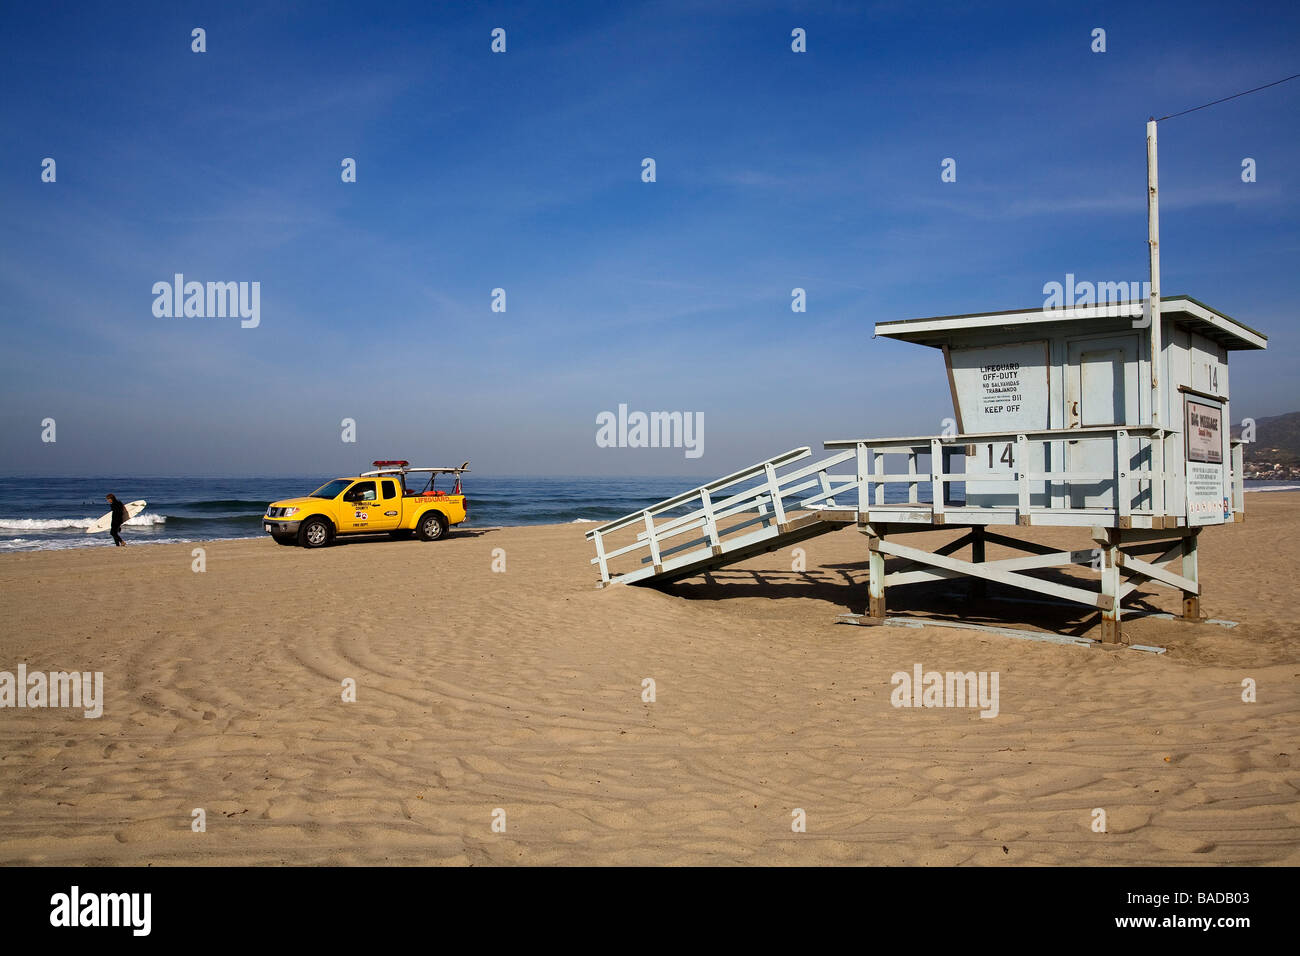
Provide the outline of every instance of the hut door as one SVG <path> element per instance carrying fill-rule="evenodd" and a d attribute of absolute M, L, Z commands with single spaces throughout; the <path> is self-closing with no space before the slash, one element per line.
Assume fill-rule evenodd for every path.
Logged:
<path fill-rule="evenodd" d="M 1117 336 L 1100 339 L 1078 340 L 1068 343 L 1065 420 L 1067 429 L 1137 423 L 1137 339 L 1133 336 Z M 1113 474 L 1116 464 L 1114 436 L 1101 435 L 1068 442 L 1066 453 L 1067 470 L 1095 473 Z M 1115 480 L 1098 477 L 1069 482 L 1070 507 L 1115 508 Z"/>

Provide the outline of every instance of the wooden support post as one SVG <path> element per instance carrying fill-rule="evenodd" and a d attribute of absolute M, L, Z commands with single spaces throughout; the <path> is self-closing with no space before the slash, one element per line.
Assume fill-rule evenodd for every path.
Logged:
<path fill-rule="evenodd" d="M 647 510 L 643 515 L 653 567 L 656 574 L 662 570 L 662 560 L 658 541 L 656 537 L 656 531 L 651 513 Z"/>
<path fill-rule="evenodd" d="M 1122 589 L 1120 566 L 1119 531 L 1108 530 L 1104 539 L 1093 538 L 1102 548 L 1103 565 L 1101 572 L 1101 593 L 1112 598 L 1111 608 L 1102 610 L 1101 627 L 1101 642 L 1107 644 L 1116 644 L 1122 641 L 1121 619 Z"/>
<path fill-rule="evenodd" d="M 1152 479 L 1150 484 L 1151 492 L 1151 509 L 1153 516 L 1164 516 L 1166 521 L 1172 520 L 1172 516 L 1166 514 L 1165 435 L 1163 431 L 1153 436 L 1150 442 Z M 1165 523 L 1163 527 L 1172 527 L 1172 525 Z"/>
<path fill-rule="evenodd" d="M 1232 486 L 1234 521 L 1243 521 L 1245 517 L 1244 496 L 1244 446 L 1242 442 L 1237 442 L 1232 445 L 1231 455 L 1233 478 Z"/>
<path fill-rule="evenodd" d="M 781 490 L 777 479 L 774 466 L 769 462 L 764 465 L 768 488 L 772 499 L 773 508 L 778 528 L 782 528 L 786 522 Z"/>
<path fill-rule="evenodd" d="M 884 620 L 886 614 L 885 573 L 885 554 L 879 550 L 879 545 L 883 539 L 883 535 L 877 536 L 873 535 L 868 537 L 869 558 L 868 607 L 868 617 Z"/>
<path fill-rule="evenodd" d="M 704 519 L 704 528 L 714 554 L 716 555 L 721 553 L 720 541 L 717 528 L 717 524 L 710 493 L 707 488 L 701 488 L 700 494 Z"/>
<path fill-rule="evenodd" d="M 942 525 L 945 508 L 945 485 L 942 477 L 944 473 L 945 457 L 943 453 L 944 445 L 940 439 L 932 438 L 930 443 L 932 515 L 933 523 Z"/>
<path fill-rule="evenodd" d="M 1026 434 L 1019 434 L 1016 440 L 1018 499 L 1018 524 L 1028 524 L 1031 507 L 1030 485 L 1029 476 L 1030 471 L 1029 448 Z"/>
<path fill-rule="evenodd" d="M 836 503 L 834 498 L 831 494 L 832 490 L 832 484 L 825 469 L 818 472 L 817 477 L 820 487 L 822 493 L 826 495 L 825 502 L 829 507 L 835 507 Z"/>
<path fill-rule="evenodd" d="M 985 528 L 981 524 L 971 527 L 970 533 L 972 550 L 972 563 L 982 563 L 986 562 L 985 535 Z M 971 599 L 983 601 L 987 598 L 987 583 L 985 579 L 979 578 L 972 578 Z"/>
<path fill-rule="evenodd" d="M 1131 457 L 1127 430 L 1121 429 L 1116 432 L 1116 470 L 1115 493 L 1116 512 L 1120 528 L 1131 527 L 1131 507 L 1132 495 L 1130 487 L 1129 472 Z"/>
<path fill-rule="evenodd" d="M 602 536 L 599 532 L 596 532 L 593 537 L 601 578 L 602 584 L 608 584 L 610 580 L 609 569 Z"/>
<path fill-rule="evenodd" d="M 855 459 L 858 494 L 858 504 L 859 520 L 866 521 L 869 515 L 870 505 L 869 462 L 869 453 L 867 447 L 860 441 L 856 446 L 856 455 Z"/>
<path fill-rule="evenodd" d="M 1197 591 L 1183 590 L 1183 619 L 1198 623 L 1201 621 L 1198 564 L 1198 540 L 1201 528 L 1194 528 L 1182 538 L 1182 576 L 1196 583 Z"/>
<path fill-rule="evenodd" d="M 873 453 L 874 465 L 874 473 L 877 477 L 874 490 L 875 492 L 875 504 L 878 508 L 885 504 L 885 484 L 881 479 L 885 473 L 885 457 L 883 452 L 877 451 Z"/>

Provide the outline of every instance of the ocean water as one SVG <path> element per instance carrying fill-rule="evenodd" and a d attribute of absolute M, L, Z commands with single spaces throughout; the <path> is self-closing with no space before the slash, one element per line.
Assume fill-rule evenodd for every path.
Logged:
<path fill-rule="evenodd" d="M 128 543 L 197 541 L 263 536 L 260 520 L 269 502 L 309 493 L 333 476 L 291 477 L 0 477 L 0 553 L 113 545 L 108 533 L 88 535 L 84 529 L 108 510 L 104 495 L 111 491 L 125 502 L 144 498 L 149 506 L 123 528 L 123 536 Z M 608 521 L 703 484 L 699 477 L 493 477 L 470 473 L 462 480 L 470 508 L 466 528 Z M 1246 489 L 1277 490 L 1297 488 L 1288 482 L 1246 481 Z M 889 498 L 905 495 L 905 487 L 889 487 Z M 438 487 L 450 490 L 449 476 L 441 476 Z"/>
<path fill-rule="evenodd" d="M 7 552 L 109 546 L 113 543 L 108 532 L 88 536 L 84 529 L 109 510 L 103 496 L 110 491 L 123 501 L 147 500 L 147 509 L 127 523 L 122 533 L 127 543 L 180 542 L 264 536 L 260 521 L 269 502 L 310 493 L 334 476 L 315 475 L 295 477 L 0 477 L 0 555 Z M 704 483 L 698 478 L 493 477 L 470 473 L 462 477 L 469 515 L 465 528 L 477 527 L 607 521 Z M 437 487 L 450 491 L 453 478 L 440 475 Z"/>

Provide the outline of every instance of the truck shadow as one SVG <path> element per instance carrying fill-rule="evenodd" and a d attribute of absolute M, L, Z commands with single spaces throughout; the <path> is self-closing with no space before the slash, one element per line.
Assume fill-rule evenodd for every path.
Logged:
<path fill-rule="evenodd" d="M 439 541 L 429 542 L 423 542 L 413 535 L 406 537 L 392 538 L 385 532 L 370 534 L 350 534 L 337 537 L 331 542 L 330 547 L 341 547 L 382 542 L 388 542 L 396 544 L 436 544 L 441 541 L 452 540 L 460 538 L 476 538 L 502 529 L 493 527 L 478 529 L 451 529 Z"/>

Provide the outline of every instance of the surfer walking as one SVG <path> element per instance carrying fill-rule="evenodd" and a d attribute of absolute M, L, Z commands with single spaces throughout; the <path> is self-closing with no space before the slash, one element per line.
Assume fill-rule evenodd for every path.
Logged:
<path fill-rule="evenodd" d="M 116 546 L 126 546 L 119 532 L 121 527 L 129 518 L 126 507 L 114 494 L 108 493 L 105 498 L 110 504 L 112 516 L 110 530 Z"/>

